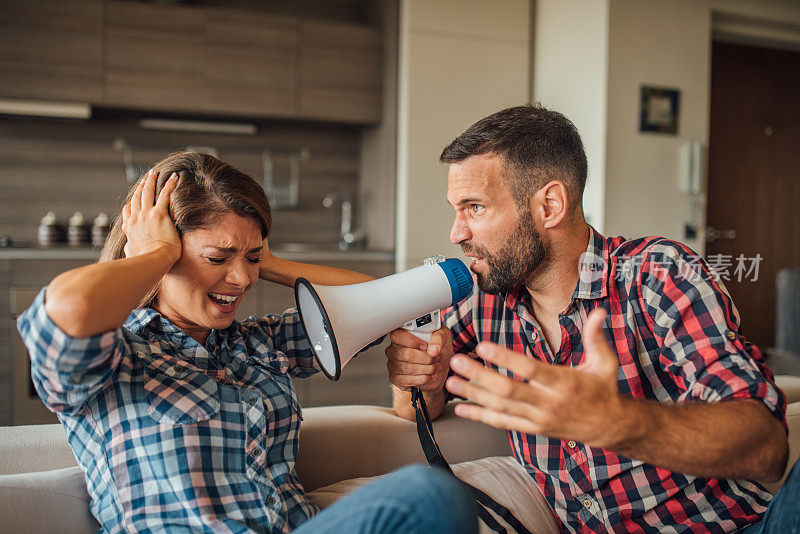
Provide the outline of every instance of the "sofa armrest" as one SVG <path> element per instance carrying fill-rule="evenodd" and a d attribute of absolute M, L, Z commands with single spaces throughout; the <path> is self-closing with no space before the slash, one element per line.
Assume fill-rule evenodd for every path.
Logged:
<path fill-rule="evenodd" d="M 346 479 L 379 475 L 411 463 L 427 463 L 419 442 L 415 423 L 398 417 L 391 409 L 372 406 L 337 406 L 305 409 L 301 426 L 297 472 L 306 490 L 310 491 Z M 434 423 L 434 433 L 444 456 L 451 464 L 491 456 L 510 455 L 511 449 L 505 432 L 454 415 L 452 402 Z"/>
<path fill-rule="evenodd" d="M 65 431 L 61 424 L 52 424 L 0 427 L 0 475 L 47 471 L 77 466 L 77 461 L 68 443 Z"/>

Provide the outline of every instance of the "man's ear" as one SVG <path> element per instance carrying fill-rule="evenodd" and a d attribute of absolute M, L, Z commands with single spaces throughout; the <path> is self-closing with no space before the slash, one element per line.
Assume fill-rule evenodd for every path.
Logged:
<path fill-rule="evenodd" d="M 567 191 L 565 185 L 560 181 L 554 180 L 547 183 L 532 196 L 530 200 L 530 208 L 535 221 L 538 219 L 542 228 L 553 228 L 559 225 L 566 216 L 569 209 Z"/>

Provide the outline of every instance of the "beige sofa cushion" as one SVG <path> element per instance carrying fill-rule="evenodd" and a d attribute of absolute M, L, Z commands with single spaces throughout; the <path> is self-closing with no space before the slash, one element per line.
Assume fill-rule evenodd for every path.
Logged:
<path fill-rule="evenodd" d="M 90 513 L 89 500 L 83 473 L 78 466 L 58 470 L 0 476 L 0 501 L 3 507 L 1 532 L 32 533 L 84 534 L 98 531 L 99 525 Z"/>
<path fill-rule="evenodd" d="M 552 512 L 533 479 L 513 457 L 490 457 L 451 465 L 457 477 L 487 494 L 506 507 L 532 532 L 539 534 L 558 534 L 558 528 Z M 365 477 L 344 481 L 318 489 L 308 494 L 309 499 L 322 508 L 329 506 L 346 495 L 373 481 L 377 477 Z M 481 524 L 481 534 L 493 532 Z"/>

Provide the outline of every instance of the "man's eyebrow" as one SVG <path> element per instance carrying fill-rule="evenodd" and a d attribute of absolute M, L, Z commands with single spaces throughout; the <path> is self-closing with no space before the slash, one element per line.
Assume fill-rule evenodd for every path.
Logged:
<path fill-rule="evenodd" d="M 457 203 L 456 204 L 457 206 L 461 206 L 467 204 L 481 204 L 485 201 L 481 200 L 483 199 L 471 197 L 467 197 L 465 198 L 459 199 Z"/>

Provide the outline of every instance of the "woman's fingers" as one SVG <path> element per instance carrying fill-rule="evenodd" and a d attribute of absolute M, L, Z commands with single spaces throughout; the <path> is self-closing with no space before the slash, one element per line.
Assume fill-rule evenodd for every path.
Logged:
<path fill-rule="evenodd" d="M 162 188 L 155 206 L 159 209 L 168 211 L 171 194 L 174 191 L 178 181 L 178 174 L 173 172 L 168 179 Z"/>
<path fill-rule="evenodd" d="M 145 177 L 141 179 L 137 185 L 131 198 L 130 204 L 131 208 L 131 214 L 136 214 L 141 211 L 142 205 L 142 190 L 145 183 L 152 173 L 153 172 L 151 169 Z"/>
<path fill-rule="evenodd" d="M 155 203 L 155 190 L 157 177 L 157 173 L 151 170 L 145 179 L 143 187 L 141 191 L 141 209 L 146 210 L 153 207 Z"/>

